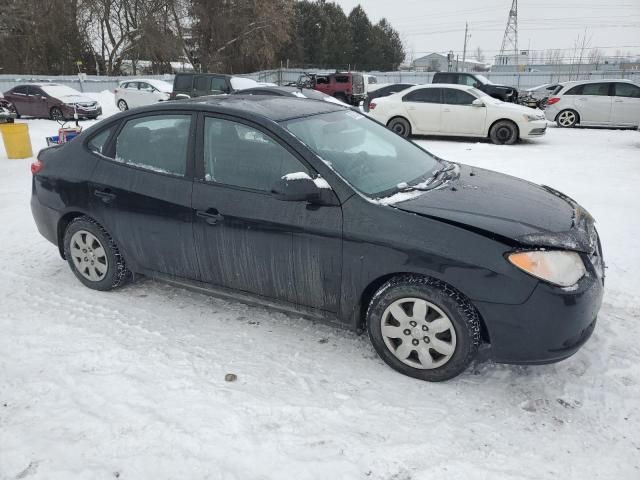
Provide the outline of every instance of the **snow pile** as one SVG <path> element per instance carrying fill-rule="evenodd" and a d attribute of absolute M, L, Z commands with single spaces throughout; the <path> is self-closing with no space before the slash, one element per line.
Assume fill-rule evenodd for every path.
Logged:
<path fill-rule="evenodd" d="M 419 142 L 446 159 L 505 171 L 560 189 L 586 207 L 597 220 L 608 265 L 608 292 L 593 339 L 571 359 L 551 366 L 523 367 L 478 363 L 460 377 L 445 384 L 429 384 L 401 376 L 380 362 L 366 338 L 289 316 L 189 292 L 145 279 L 110 294 L 88 290 L 77 281 L 54 247 L 38 235 L 29 210 L 31 179 L 28 160 L 9 161 L 0 148 L 0 266 L 0 479 L 155 479 L 369 479 L 374 480 L 463 479 L 636 479 L 640 471 L 640 347 L 640 258 L 637 250 L 640 171 L 640 137 L 638 132 L 551 129 L 544 139 L 511 147 L 469 142 L 426 140 Z M 57 123 L 45 120 L 28 120 L 35 151 L 44 145 L 44 137 L 57 130 Z M 224 381 L 227 374 L 238 375 L 235 382 Z"/>

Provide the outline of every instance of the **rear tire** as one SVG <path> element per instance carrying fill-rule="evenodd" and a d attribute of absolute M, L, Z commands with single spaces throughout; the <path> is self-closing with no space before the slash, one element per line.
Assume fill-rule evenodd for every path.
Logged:
<path fill-rule="evenodd" d="M 127 268 L 123 257 L 120 253 L 115 242 L 102 226 L 88 216 L 82 216 L 71 221 L 66 229 L 63 241 L 65 258 L 76 277 L 87 287 L 95 290 L 104 291 L 116 288 L 126 283 L 131 277 L 131 273 Z"/>
<path fill-rule="evenodd" d="M 571 128 L 576 126 L 579 121 L 579 116 L 577 112 L 573 110 L 568 109 L 562 111 L 557 115 L 556 119 L 556 123 L 558 127 L 563 128 Z"/>
<path fill-rule="evenodd" d="M 128 105 L 126 101 L 122 99 L 121 99 L 117 102 L 117 106 L 120 111 L 125 111 L 129 109 Z"/>
<path fill-rule="evenodd" d="M 399 135 L 405 138 L 409 138 L 412 134 L 411 127 L 410 123 L 405 119 L 401 117 L 397 117 L 390 120 L 387 125 L 387 128 L 393 131 Z"/>
<path fill-rule="evenodd" d="M 515 123 L 509 120 L 502 120 L 497 122 L 491 127 L 489 137 L 494 144 L 501 145 L 512 145 L 517 142 L 519 135 L 518 127 Z"/>
<path fill-rule="evenodd" d="M 374 296 L 367 311 L 367 326 L 372 344 L 383 361 L 392 368 L 410 377 L 432 382 L 449 380 L 464 371 L 475 357 L 481 340 L 480 320 L 477 310 L 462 294 L 445 283 L 429 277 L 403 275 L 391 279 L 382 286 Z"/>

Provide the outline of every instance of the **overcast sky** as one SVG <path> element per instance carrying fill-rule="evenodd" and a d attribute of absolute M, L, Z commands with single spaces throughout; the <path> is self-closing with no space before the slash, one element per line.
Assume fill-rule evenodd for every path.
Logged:
<path fill-rule="evenodd" d="M 465 21 L 469 22 L 470 39 L 468 49 L 472 51 L 479 46 L 483 49 L 489 61 L 499 52 L 512 0 L 334 0 L 347 12 L 360 3 L 374 23 L 385 16 L 400 33 L 406 45 L 408 54 L 417 58 L 427 53 L 453 51 L 462 55 Z M 640 56 L 640 0 L 540 0 L 536 1 L 520 1 L 518 9 L 519 49 L 542 50 L 552 48 L 566 49 L 567 55 L 573 50 L 575 39 L 587 29 L 587 38 L 591 47 L 607 47 L 604 51 L 612 56 L 618 50 Z"/>

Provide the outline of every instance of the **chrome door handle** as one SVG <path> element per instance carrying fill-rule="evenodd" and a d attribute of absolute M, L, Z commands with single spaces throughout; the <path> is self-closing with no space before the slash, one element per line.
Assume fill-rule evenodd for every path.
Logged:
<path fill-rule="evenodd" d="M 445 108 L 444 110 L 443 108 L 443 112 L 450 112 L 450 109 Z"/>
<path fill-rule="evenodd" d="M 615 102 L 619 103 L 623 103 L 625 101 L 621 100 L 615 100 Z"/>

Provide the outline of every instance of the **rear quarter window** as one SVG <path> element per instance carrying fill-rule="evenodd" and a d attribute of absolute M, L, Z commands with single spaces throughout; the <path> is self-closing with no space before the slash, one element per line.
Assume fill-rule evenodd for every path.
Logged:
<path fill-rule="evenodd" d="M 100 132 L 95 135 L 88 141 L 87 146 L 90 151 L 103 155 L 105 154 L 107 142 L 112 132 L 114 127 L 110 127 Z"/>

